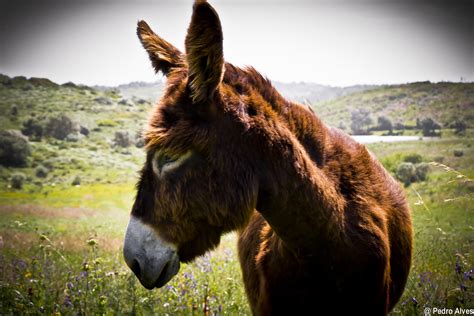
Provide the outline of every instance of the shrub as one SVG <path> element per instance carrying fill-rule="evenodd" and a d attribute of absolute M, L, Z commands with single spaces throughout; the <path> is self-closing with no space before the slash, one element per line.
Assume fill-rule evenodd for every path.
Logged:
<path fill-rule="evenodd" d="M 45 167 L 42 165 L 38 165 L 40 166 L 36 167 L 35 172 L 36 177 L 41 178 L 46 178 L 49 172 L 49 170 Z"/>
<path fill-rule="evenodd" d="M 31 149 L 27 139 L 18 131 L 0 131 L 0 164 L 6 166 L 19 167 L 23 167 L 27 165 L 27 159 L 31 154 Z"/>
<path fill-rule="evenodd" d="M 416 181 L 417 179 L 416 169 L 414 164 L 410 162 L 402 162 L 398 167 L 396 171 L 396 177 L 406 186 L 410 185 L 411 183 Z"/>
<path fill-rule="evenodd" d="M 68 135 L 74 132 L 77 127 L 71 119 L 65 114 L 61 114 L 60 116 L 56 117 L 49 117 L 49 118 L 46 124 L 45 130 L 45 134 L 60 140 L 64 140 Z"/>
<path fill-rule="evenodd" d="M 402 182 L 407 186 L 414 182 L 419 182 L 427 180 L 430 168 L 429 164 L 424 162 L 418 163 L 408 162 L 406 161 L 399 164 L 396 171 L 396 177 Z"/>
<path fill-rule="evenodd" d="M 457 149 L 456 148 L 453 152 L 454 156 L 457 157 L 462 157 L 464 154 L 463 150 Z"/>
<path fill-rule="evenodd" d="M 75 175 L 77 176 L 73 179 L 72 184 L 73 186 L 77 186 L 81 184 L 81 179 L 79 175 Z"/>
<path fill-rule="evenodd" d="M 417 181 L 425 181 L 427 180 L 427 176 L 430 169 L 430 165 L 427 163 L 419 163 L 415 165 Z"/>
<path fill-rule="evenodd" d="M 132 143 L 132 139 L 130 135 L 127 131 L 117 131 L 115 134 L 114 142 L 116 146 L 124 147 L 129 147 Z"/>
<path fill-rule="evenodd" d="M 423 159 L 421 155 L 420 154 L 412 153 L 407 155 L 406 155 L 403 160 L 405 162 L 410 162 L 414 164 L 416 164 L 421 163 Z"/>
<path fill-rule="evenodd" d="M 22 125 L 21 132 L 32 140 L 41 141 L 42 138 L 44 133 L 44 123 L 32 117 L 22 123 Z"/>
<path fill-rule="evenodd" d="M 11 187 L 15 189 L 22 189 L 24 181 L 26 178 L 24 174 L 22 173 L 16 173 L 12 175 L 11 182 Z"/>

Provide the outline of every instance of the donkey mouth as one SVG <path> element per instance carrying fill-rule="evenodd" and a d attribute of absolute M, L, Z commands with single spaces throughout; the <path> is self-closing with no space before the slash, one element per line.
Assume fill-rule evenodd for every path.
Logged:
<path fill-rule="evenodd" d="M 180 266 L 180 262 L 174 258 L 171 260 L 164 266 L 162 271 L 155 283 L 152 287 L 147 289 L 160 288 L 162 287 L 167 283 L 178 273 Z"/>
<path fill-rule="evenodd" d="M 169 260 L 165 263 L 161 265 L 158 263 L 152 261 L 148 261 L 145 265 L 141 266 L 139 261 L 135 259 L 129 264 L 131 269 L 137 277 L 142 285 L 144 287 L 149 290 L 156 288 L 160 288 L 170 281 L 178 272 L 180 268 L 180 261 L 178 256 L 175 252 Z M 142 267 L 144 268 L 142 271 Z"/>
<path fill-rule="evenodd" d="M 170 281 L 178 272 L 180 268 L 180 262 L 176 255 L 165 264 L 158 274 L 153 274 L 153 271 L 148 270 L 147 272 L 141 270 L 138 264 L 132 264 L 131 268 L 139 280 L 143 287 L 149 290 L 156 288 L 160 288 Z"/>

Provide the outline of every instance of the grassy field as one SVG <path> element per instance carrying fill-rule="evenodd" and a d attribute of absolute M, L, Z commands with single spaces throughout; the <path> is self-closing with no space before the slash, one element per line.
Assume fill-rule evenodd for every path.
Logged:
<path fill-rule="evenodd" d="M 122 243 L 134 195 L 134 186 L 144 155 L 136 135 L 145 121 L 152 102 L 111 89 L 100 90 L 72 84 L 58 85 L 44 79 L 9 78 L 0 74 L 0 124 L 3 129 L 22 130 L 29 119 L 46 128 L 50 119 L 61 114 L 67 115 L 76 125 L 87 128 L 88 133 L 82 135 L 77 127 L 63 140 L 44 134 L 41 139 L 29 138 L 30 152 L 23 167 L 0 166 L 0 315 L 35 314 L 60 315 L 122 314 L 159 315 L 189 314 L 250 315 L 237 258 L 235 233 L 223 236 L 220 247 L 191 263 L 183 265 L 178 275 L 162 289 L 150 291 L 144 290 L 122 259 Z M 357 93 L 316 105 L 316 112 L 326 121 L 337 125 L 342 119 L 348 125 L 350 110 L 364 105 L 374 112 L 386 115 L 396 122 L 397 117 L 410 124 L 427 112 L 445 125 L 460 116 L 468 123 L 466 136 L 455 136 L 451 130 L 444 129 L 440 140 L 373 144 L 368 146 L 394 175 L 400 163 L 415 158 L 431 165 L 426 181 L 412 183 L 406 190 L 413 216 L 415 237 L 415 251 L 412 269 L 404 295 L 392 315 L 422 315 L 424 307 L 474 307 L 474 181 L 474 132 L 472 124 L 472 84 L 439 84 L 415 83 L 409 85 L 384 87 Z M 117 144 L 117 133 L 129 133 L 131 143 L 124 147 Z M 21 188 L 13 189 L 13 177 L 20 172 L 23 177 Z M 405 134 L 420 134 L 420 130 L 405 130 Z"/>
<path fill-rule="evenodd" d="M 162 289 L 150 291 L 144 290 L 125 265 L 121 253 L 121 244 L 134 194 L 133 182 L 120 184 L 89 184 L 81 186 L 66 186 L 44 187 L 37 190 L 15 191 L 4 188 L 0 196 L 0 272 L 0 310 L 2 314 L 34 313 L 61 314 L 177 314 L 205 314 L 240 315 L 249 314 L 236 253 L 234 233 L 224 236 L 220 248 L 190 264 L 184 265 L 176 278 Z M 392 314 L 420 314 L 425 306 L 438 307 L 474 307 L 473 278 L 474 209 L 473 202 L 474 182 L 474 158 L 471 138 L 453 139 L 425 142 L 413 142 L 370 145 L 371 149 L 389 169 L 408 154 L 420 153 L 425 161 L 443 160 L 442 164 L 455 169 L 448 169 L 441 164 L 433 165 L 427 181 L 413 184 L 406 188 L 413 215 L 415 235 L 415 251 L 412 269 L 404 296 Z M 463 149 L 463 157 L 454 157 L 453 149 Z"/>
<path fill-rule="evenodd" d="M 0 215 L 1 244 L 0 269 L 0 314 L 34 313 L 59 314 L 94 314 L 98 313 L 127 314 L 148 314 L 152 313 L 167 314 L 210 311 L 228 314 L 248 314 L 248 309 L 242 285 L 239 267 L 236 262 L 235 239 L 234 234 L 224 236 L 221 245 L 217 251 L 198 259 L 194 264 L 183 265 L 178 276 L 164 288 L 154 291 L 148 291 L 142 288 L 123 261 L 121 249 L 129 211 L 133 197 L 133 183 L 117 185 L 92 185 L 64 188 L 56 188 L 47 194 L 41 193 L 3 192 L 1 196 Z"/>
<path fill-rule="evenodd" d="M 404 295 L 392 314 L 411 315 L 423 315 L 424 307 L 474 307 L 474 260 L 473 256 L 474 242 L 474 181 L 474 158 L 471 138 L 461 139 L 452 138 L 425 142 L 410 142 L 394 144 L 378 144 L 369 146 L 389 170 L 405 155 L 414 153 L 421 154 L 424 160 L 431 163 L 431 170 L 427 181 L 411 184 L 406 190 L 413 216 L 415 240 L 412 268 Z M 456 158 L 453 152 L 456 148 L 464 150 L 464 156 Z"/>

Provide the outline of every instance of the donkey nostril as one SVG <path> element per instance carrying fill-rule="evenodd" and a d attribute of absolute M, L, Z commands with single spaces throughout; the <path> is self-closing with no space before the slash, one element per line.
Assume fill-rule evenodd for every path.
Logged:
<path fill-rule="evenodd" d="M 137 277 L 140 278 L 141 274 L 141 268 L 139 263 L 138 260 L 134 259 L 132 263 L 130 268 Z"/>

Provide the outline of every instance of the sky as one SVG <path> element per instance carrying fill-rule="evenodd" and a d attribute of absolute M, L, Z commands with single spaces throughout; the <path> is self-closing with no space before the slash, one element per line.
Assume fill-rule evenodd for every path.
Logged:
<path fill-rule="evenodd" d="M 346 86 L 358 84 L 389 84 L 419 81 L 474 81 L 474 0 L 283 0 L 209 0 L 220 15 L 224 36 L 224 56 L 227 61 L 239 66 L 251 65 L 272 80 L 284 82 L 311 82 L 335 86 Z M 163 79 L 154 73 L 147 56 L 136 36 L 136 22 L 141 19 L 146 20 L 156 33 L 183 51 L 186 31 L 192 12 L 192 0 L 40 0 L 0 0 L 0 72 L 10 76 L 45 77 L 59 83 L 72 82 L 90 85 L 115 85 L 136 81 L 150 82 Z"/>

